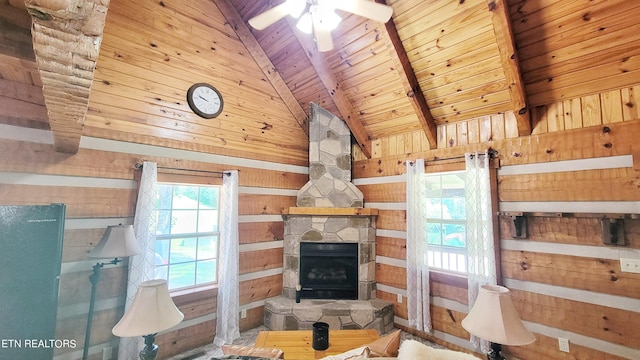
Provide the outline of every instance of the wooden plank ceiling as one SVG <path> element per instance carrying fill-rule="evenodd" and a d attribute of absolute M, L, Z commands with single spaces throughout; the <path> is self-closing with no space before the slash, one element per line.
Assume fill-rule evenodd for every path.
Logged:
<path fill-rule="evenodd" d="M 309 103 L 313 101 L 345 120 L 366 157 L 371 155 L 371 140 L 421 130 L 432 149 L 436 147 L 436 127 L 497 113 L 512 113 L 520 135 L 531 134 L 530 108 L 640 83 L 640 40 L 637 36 L 640 2 L 624 0 L 567 1 L 563 0 L 386 0 L 394 11 L 387 25 L 338 11 L 343 20 L 332 34 L 336 49 L 320 54 L 311 37 L 296 30 L 294 20 L 286 18 L 260 31 L 249 28 L 246 21 L 283 0 L 194 0 L 185 5 L 181 1 L 79 0 L 75 2 L 0 0 L 0 87 L 7 111 L 0 115 L 0 122 L 36 128 L 50 128 L 58 151 L 76 153 L 81 135 L 102 137 L 185 148 L 187 141 L 191 149 L 233 155 L 254 152 L 258 158 L 305 164 Z M 192 116 L 183 97 L 196 74 L 222 89 L 226 101 L 222 119 L 205 122 Z M 267 156 L 263 150 L 278 149 Z"/>

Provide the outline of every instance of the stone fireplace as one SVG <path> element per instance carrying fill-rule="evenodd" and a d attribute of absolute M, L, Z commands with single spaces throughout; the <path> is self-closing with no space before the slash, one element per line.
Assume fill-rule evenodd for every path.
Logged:
<path fill-rule="evenodd" d="M 267 300 L 265 306 L 265 325 L 272 330 L 311 329 L 312 324 L 317 321 L 328 322 L 332 329 L 376 328 L 381 334 L 393 329 L 393 313 L 392 304 L 375 298 L 375 223 L 378 209 L 364 208 L 363 194 L 351 181 L 351 132 L 343 121 L 329 112 L 312 103 L 309 130 L 309 181 L 298 191 L 296 205 L 282 213 L 285 222 L 284 249 L 283 289 L 282 296 Z M 297 289 L 300 289 L 301 302 L 295 302 Z"/>

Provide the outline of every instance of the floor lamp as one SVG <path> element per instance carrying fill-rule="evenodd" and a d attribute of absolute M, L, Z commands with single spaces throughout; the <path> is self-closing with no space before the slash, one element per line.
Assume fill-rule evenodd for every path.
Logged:
<path fill-rule="evenodd" d="M 100 279 L 102 267 L 106 265 L 115 265 L 123 260 L 120 259 L 141 253 L 138 243 L 137 243 L 132 225 L 118 225 L 116 226 L 108 226 L 101 240 L 94 249 L 89 252 L 88 257 L 93 258 L 113 258 L 113 260 L 106 262 L 98 262 L 93 267 L 93 272 L 89 279 L 91 283 L 91 293 L 87 323 L 83 351 L 83 360 L 87 360 L 91 334 L 92 322 L 97 285 Z"/>
<path fill-rule="evenodd" d="M 534 335 L 525 328 L 510 298 L 510 291 L 505 287 L 494 285 L 482 285 L 479 290 L 478 296 L 473 307 L 467 316 L 461 322 L 462 327 L 472 334 L 491 343 L 491 348 L 487 355 L 487 360 L 505 360 L 501 353 L 501 345 L 506 345 L 521 346 L 530 344 L 535 341 Z"/>
<path fill-rule="evenodd" d="M 169 293 L 166 280 L 162 279 L 155 279 L 142 282 L 139 286 L 131 304 L 121 319 L 112 329 L 113 334 L 120 337 L 135 337 L 140 336 L 144 337 L 145 347 L 140 351 L 139 356 L 141 360 L 155 360 L 158 352 L 158 346 L 154 344 L 155 336 L 158 332 L 166 330 L 180 323 L 184 319 L 184 314 L 178 310 Z"/>

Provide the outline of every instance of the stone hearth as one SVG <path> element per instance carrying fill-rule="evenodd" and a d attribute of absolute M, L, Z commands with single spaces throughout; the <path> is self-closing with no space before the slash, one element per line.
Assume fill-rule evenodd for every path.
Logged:
<path fill-rule="evenodd" d="M 330 329 L 376 329 L 380 335 L 392 331 L 394 324 L 393 305 L 388 302 L 376 299 L 364 301 L 360 300 L 313 300 L 303 299 L 300 303 L 296 303 L 294 299 L 279 297 L 267 301 L 265 308 L 265 326 L 272 330 L 304 330 L 311 329 L 314 322 L 321 321 L 329 324 Z"/>
<path fill-rule="evenodd" d="M 391 303 L 376 299 L 375 256 L 375 241 L 377 209 L 364 208 L 363 194 L 351 181 L 351 132 L 342 120 L 315 104 L 311 104 L 309 131 L 309 181 L 298 191 L 296 205 L 283 213 L 285 223 L 284 246 L 283 292 L 281 296 L 267 300 L 265 306 L 265 326 L 272 330 L 311 329 L 314 322 L 321 321 L 328 323 L 332 329 L 375 329 L 382 334 L 393 328 L 393 307 Z M 307 293 L 302 289 L 302 300 L 297 304 L 295 300 L 297 289 L 301 283 L 300 274 L 300 242 L 337 243 L 358 243 L 358 289 L 357 300 L 325 299 L 308 299 L 304 296 L 318 293 L 313 291 Z"/>

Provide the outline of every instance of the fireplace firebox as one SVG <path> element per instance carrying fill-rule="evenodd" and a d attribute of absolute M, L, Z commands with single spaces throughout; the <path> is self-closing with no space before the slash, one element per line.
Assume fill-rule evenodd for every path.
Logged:
<path fill-rule="evenodd" d="M 301 298 L 314 299 L 340 299 L 351 300 L 358 299 L 358 243 L 326 243 L 300 242 L 300 264 L 299 281 L 301 288 Z"/>

